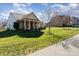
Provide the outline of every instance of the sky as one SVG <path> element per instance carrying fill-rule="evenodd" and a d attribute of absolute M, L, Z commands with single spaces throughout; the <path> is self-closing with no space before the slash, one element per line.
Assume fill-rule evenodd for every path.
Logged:
<path fill-rule="evenodd" d="M 43 16 L 43 12 L 49 5 L 51 7 L 52 13 L 51 11 L 52 15 L 60 14 L 62 15 L 66 14 L 65 15 L 75 16 L 78 17 L 79 15 L 79 4 L 75 3 L 49 3 L 51 4 L 45 3 L 0 3 L 0 21 L 5 21 L 5 18 L 7 20 L 10 12 L 22 13 L 25 14 L 27 13 L 34 12 L 41 21 L 42 18 L 44 22 L 45 20 Z"/>

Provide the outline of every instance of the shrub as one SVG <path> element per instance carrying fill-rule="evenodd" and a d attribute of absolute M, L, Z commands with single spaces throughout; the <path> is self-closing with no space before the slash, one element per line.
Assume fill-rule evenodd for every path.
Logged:
<path fill-rule="evenodd" d="M 63 27 L 67 27 L 67 25 L 63 24 Z"/>
<path fill-rule="evenodd" d="M 14 25 L 13 26 L 15 30 L 19 30 L 19 23 L 18 22 L 14 22 Z"/>
<path fill-rule="evenodd" d="M 7 28 L 7 32 L 9 29 L 10 28 Z"/>

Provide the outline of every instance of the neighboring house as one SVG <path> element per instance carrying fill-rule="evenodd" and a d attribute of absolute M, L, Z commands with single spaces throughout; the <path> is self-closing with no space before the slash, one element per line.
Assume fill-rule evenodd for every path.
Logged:
<path fill-rule="evenodd" d="M 77 24 L 79 27 L 79 19 L 76 17 L 72 17 L 70 23 L 70 25 L 76 26 Z"/>
<path fill-rule="evenodd" d="M 36 29 L 40 29 L 41 27 L 41 22 L 33 12 L 32 12 L 28 14 L 24 14 L 14 13 L 10 13 L 9 16 L 7 24 L 7 28 L 11 30 L 14 30 L 14 26 L 13 26 L 15 22 L 18 22 L 19 24 L 19 29 L 25 30 Z"/>
<path fill-rule="evenodd" d="M 5 21 L 0 21 L 0 31 L 2 28 L 3 30 L 6 25 Z"/>
<path fill-rule="evenodd" d="M 1 21 L 0 24 L 0 29 L 4 28 L 3 27 Z"/>
<path fill-rule="evenodd" d="M 52 17 L 52 20 L 51 18 L 50 22 L 47 23 L 47 26 L 50 26 L 48 25 L 53 26 L 60 26 L 58 27 L 63 26 L 68 26 L 79 25 L 79 19 L 76 17 L 71 17 L 67 15 L 62 15 L 64 16 L 58 15 L 54 16 L 56 17 Z"/>
<path fill-rule="evenodd" d="M 69 25 L 70 17 L 69 16 L 65 16 L 57 15 L 51 18 L 53 19 L 49 20 L 51 21 L 47 23 L 47 27 L 48 26 L 50 25 L 51 26 L 58 26 Z"/>

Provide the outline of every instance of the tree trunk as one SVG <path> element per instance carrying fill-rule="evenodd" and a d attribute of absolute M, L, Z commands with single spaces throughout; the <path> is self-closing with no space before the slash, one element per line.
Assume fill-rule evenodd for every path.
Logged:
<path fill-rule="evenodd" d="M 50 34 L 50 25 L 49 27 L 49 36 Z"/>

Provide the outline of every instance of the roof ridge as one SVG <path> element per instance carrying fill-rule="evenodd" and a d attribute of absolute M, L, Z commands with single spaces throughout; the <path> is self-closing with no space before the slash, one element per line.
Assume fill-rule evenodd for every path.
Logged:
<path fill-rule="evenodd" d="M 26 14 L 15 12 L 11 12 L 9 13 L 16 14 L 24 15 Z"/>
<path fill-rule="evenodd" d="M 34 19 L 38 19 L 38 18 L 35 13 L 31 12 L 26 14 L 17 13 L 15 12 L 11 12 L 15 17 L 16 19 L 20 20 L 25 18 Z"/>

